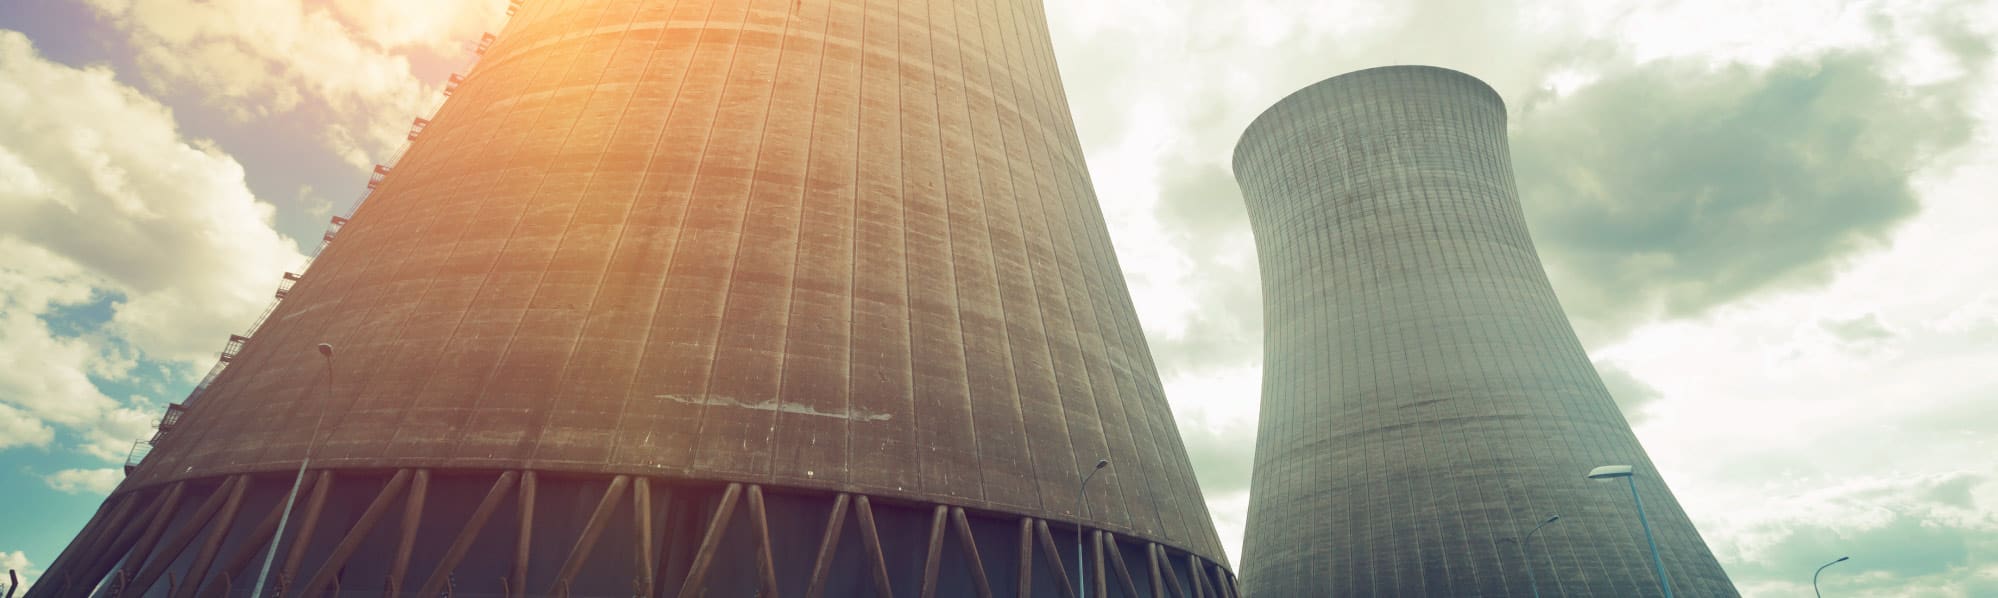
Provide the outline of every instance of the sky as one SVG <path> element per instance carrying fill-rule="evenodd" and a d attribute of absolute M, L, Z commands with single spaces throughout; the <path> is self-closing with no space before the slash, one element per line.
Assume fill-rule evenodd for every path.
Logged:
<path fill-rule="evenodd" d="M 1386 64 L 1429 64 L 1461 70 L 1489 82 L 1507 101 L 1517 179 L 1531 231 L 1569 316 L 1646 448 L 1733 579 L 1748 596 L 1799 596 L 1818 564 L 1851 555 L 1824 577 L 1827 593 L 1876 596 L 1998 596 L 1998 394 L 1998 207 L 1989 190 L 1998 189 L 1998 1 L 1448 0 L 1047 0 L 1054 43 L 1100 200 L 1204 493 L 1231 558 L 1240 556 L 1260 385 L 1261 303 L 1251 235 L 1227 160 L 1249 120 L 1290 91 L 1336 74 Z M 217 350 L 266 308 L 281 274 L 305 261 L 330 216 L 349 210 L 373 163 L 394 155 L 412 118 L 433 112 L 448 74 L 468 68 L 479 34 L 503 23 L 502 0 L 13 0 L 0 4 L 0 460 L 8 522 L 0 526 L 0 565 L 32 577 L 60 551 L 119 478 L 127 450 L 214 365 Z"/>

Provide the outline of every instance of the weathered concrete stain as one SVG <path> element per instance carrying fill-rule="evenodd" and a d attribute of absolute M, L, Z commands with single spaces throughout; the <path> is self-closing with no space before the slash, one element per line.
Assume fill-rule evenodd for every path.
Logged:
<path fill-rule="evenodd" d="M 654 397 L 670 400 L 684 404 L 729 407 L 763 411 L 779 412 L 864 422 L 878 422 L 892 420 L 892 414 L 849 410 L 845 413 L 821 411 L 809 405 L 783 402 L 774 399 L 750 403 L 745 403 L 735 398 L 715 395 L 703 396 L 685 396 L 662 394 Z"/>

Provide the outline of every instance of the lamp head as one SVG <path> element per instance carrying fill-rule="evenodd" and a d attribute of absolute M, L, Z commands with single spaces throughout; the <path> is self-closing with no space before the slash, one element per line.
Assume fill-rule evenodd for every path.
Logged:
<path fill-rule="evenodd" d="M 1834 561 L 1832 562 L 1835 563 L 1842 562 L 1847 560 L 1851 557 L 1847 556 L 1841 556 L 1841 557 Z"/>
<path fill-rule="evenodd" d="M 321 343 L 317 345 L 317 351 L 322 355 L 328 357 L 332 356 L 334 348 L 330 343 Z"/>
<path fill-rule="evenodd" d="M 1099 470 L 1107 467 L 1110 463 L 1110 459 L 1101 459 L 1095 464 L 1095 469 Z"/>
<path fill-rule="evenodd" d="M 1633 474 L 1633 468 L 1629 465 L 1608 465 L 1595 468 L 1588 473 L 1587 478 L 1596 480 L 1631 477 Z"/>
<path fill-rule="evenodd" d="M 1547 518 L 1543 521 L 1543 525 L 1555 522 L 1561 518 L 1561 515 L 1555 514 Z"/>

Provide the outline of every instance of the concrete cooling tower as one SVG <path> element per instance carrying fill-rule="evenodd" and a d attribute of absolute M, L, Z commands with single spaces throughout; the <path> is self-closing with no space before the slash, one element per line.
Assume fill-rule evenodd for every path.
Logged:
<path fill-rule="evenodd" d="M 1468 75 L 1431 67 L 1389 67 L 1351 73 L 1313 84 L 1280 101 L 1251 123 L 1235 151 L 1234 169 L 1247 203 L 1260 259 L 1266 327 L 1263 395 L 1242 573 L 1244 594 L 1261 596 L 1534 596 L 1641 596 L 1663 594 L 1629 487 L 1584 478 L 1598 465 L 1632 465 L 1667 578 L 1680 596 L 1725 596 L 1736 591 L 1634 437 L 1565 318 L 1528 234 L 1510 164 L 1504 104 L 1495 91 Z M 1556 513 L 1561 518 L 1523 541 L 1535 526 Z"/>
<path fill-rule="evenodd" d="M 256 330 L 231 341 L 227 368 L 169 413 L 151 449 L 33 589 L 42 596 L 247 596 L 254 587 L 288 596 L 1071 596 L 1086 573 L 1090 592 L 1235 596 L 1233 582 L 1128 295 L 1070 118 L 1040 0 L 514 0 L 513 16 L 393 165 Z M 1103 459 L 1104 467 L 1079 500 L 1078 482 Z"/>

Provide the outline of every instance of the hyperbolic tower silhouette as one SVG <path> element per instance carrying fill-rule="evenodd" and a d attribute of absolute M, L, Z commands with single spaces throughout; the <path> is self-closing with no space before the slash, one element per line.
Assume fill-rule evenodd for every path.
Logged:
<path fill-rule="evenodd" d="M 1199 596 L 1233 595 L 1225 561 L 1123 282 L 1060 85 L 1041 4 L 1032 0 L 535 0 L 525 2 L 448 99 L 366 200 L 217 376 L 168 417 L 155 445 L 35 587 L 36 596 L 78 596 L 101 582 L 130 596 L 244 595 L 256 581 L 273 530 L 284 527 L 266 592 L 407 595 L 750 596 L 1068 595 L 1077 574 L 1077 523 L 1090 531 L 1090 584 L 1149 595 L 1158 584 Z M 1076 482 L 1103 457 L 1113 462 L 1089 485 L 1086 517 Z M 310 458 L 294 509 L 281 513 L 302 461 Z"/>
<path fill-rule="evenodd" d="M 1235 151 L 1234 170 L 1246 200 L 1258 247 L 1265 309 L 1264 393 L 1243 559 L 1243 591 L 1253 596 L 1530 596 L 1535 582 L 1546 595 L 1635 596 L 1661 593 L 1628 489 L 1583 478 L 1596 465 L 1633 464 L 1674 591 L 1689 596 L 1733 595 L 1730 582 L 1655 470 L 1602 383 L 1564 315 L 1529 237 L 1511 170 L 1503 101 L 1490 87 L 1462 73 L 1431 67 L 1388 67 L 1350 73 L 1310 85 L 1279 102 L 1251 123 Z M 1522 546 L 1520 537 L 1552 513 L 1562 517 Z"/>

